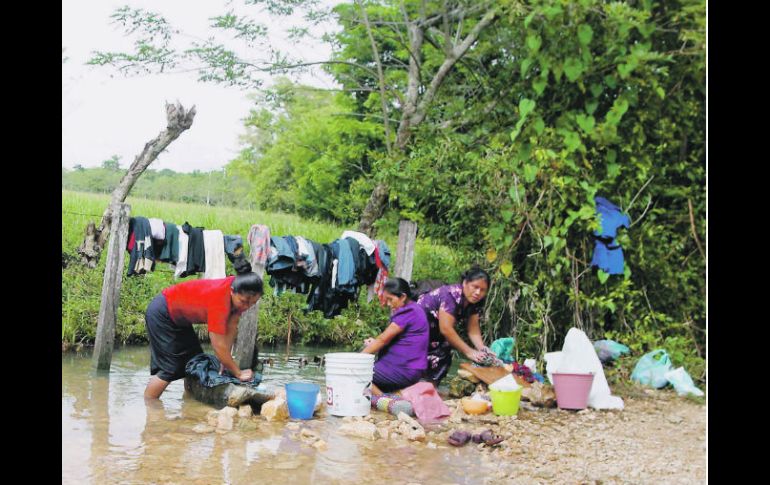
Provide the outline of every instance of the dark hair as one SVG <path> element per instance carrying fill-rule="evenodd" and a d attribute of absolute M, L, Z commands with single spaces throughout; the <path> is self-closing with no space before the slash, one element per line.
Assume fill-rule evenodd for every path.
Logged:
<path fill-rule="evenodd" d="M 414 300 L 410 285 L 407 281 L 401 278 L 397 277 L 395 278 L 388 278 L 384 286 L 384 290 L 398 297 L 406 295 L 409 300 Z"/>
<path fill-rule="evenodd" d="M 461 282 L 469 281 L 467 282 L 475 281 L 480 279 L 484 279 L 489 287 L 491 284 L 491 279 L 488 273 L 477 265 L 475 265 L 461 275 Z"/>
<path fill-rule="evenodd" d="M 251 264 L 242 256 L 236 258 L 233 264 L 237 274 L 231 286 L 233 291 L 236 293 L 248 293 L 263 295 L 263 281 L 257 274 L 252 272 Z"/>

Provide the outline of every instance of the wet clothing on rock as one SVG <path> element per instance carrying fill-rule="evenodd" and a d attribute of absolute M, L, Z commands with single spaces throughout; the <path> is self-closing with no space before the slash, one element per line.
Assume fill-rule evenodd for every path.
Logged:
<path fill-rule="evenodd" d="M 252 387 L 258 387 L 262 379 L 262 374 L 255 372 L 252 380 L 248 382 L 240 381 L 237 377 L 233 376 L 229 370 L 225 369 L 221 375 L 219 374 L 220 362 L 215 355 L 201 353 L 189 359 L 185 367 L 185 371 L 186 375 L 198 379 L 201 385 L 210 388 L 225 384 L 248 385 Z"/>

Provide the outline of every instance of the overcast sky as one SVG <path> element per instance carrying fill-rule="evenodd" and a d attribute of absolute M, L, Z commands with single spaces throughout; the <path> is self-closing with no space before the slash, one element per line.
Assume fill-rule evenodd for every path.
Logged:
<path fill-rule="evenodd" d="M 252 105 L 247 96 L 248 92 L 238 88 L 198 82 L 194 73 L 149 75 L 126 78 L 110 67 L 86 66 L 85 62 L 94 50 L 130 51 L 133 39 L 124 36 L 118 25 L 110 24 L 110 14 L 125 4 L 161 13 L 174 26 L 187 33 L 204 38 L 208 36 L 209 18 L 226 13 L 229 8 L 235 8 L 237 13 L 246 13 L 273 26 L 279 23 L 279 19 L 259 18 L 255 7 L 244 9 L 241 2 L 190 0 L 141 1 L 136 0 L 62 0 L 62 46 L 68 59 L 62 66 L 62 165 L 70 169 L 78 163 L 86 167 L 98 166 L 113 155 L 121 155 L 121 166 L 127 167 L 150 139 L 154 138 L 166 125 L 164 102 L 180 101 L 186 108 L 195 105 L 197 113 L 192 127 L 171 144 L 150 167 L 157 169 L 166 168 L 183 172 L 221 168 L 239 152 L 238 135 L 243 133 L 242 122 Z M 330 55 L 329 46 L 320 42 L 294 46 L 273 36 L 281 48 L 308 61 L 324 60 Z M 321 87 L 334 87 L 333 80 L 318 72 L 301 77 L 301 82 Z M 340 0 L 326 0 L 332 5 Z"/>

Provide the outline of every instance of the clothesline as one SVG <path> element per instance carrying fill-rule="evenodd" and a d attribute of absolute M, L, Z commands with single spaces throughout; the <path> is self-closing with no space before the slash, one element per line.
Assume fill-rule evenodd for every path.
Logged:
<path fill-rule="evenodd" d="M 92 214 L 76 213 L 78 212 L 66 211 L 62 210 L 62 213 L 77 215 L 79 215 L 91 217 L 101 217 L 104 215 L 102 214 L 98 215 Z"/>

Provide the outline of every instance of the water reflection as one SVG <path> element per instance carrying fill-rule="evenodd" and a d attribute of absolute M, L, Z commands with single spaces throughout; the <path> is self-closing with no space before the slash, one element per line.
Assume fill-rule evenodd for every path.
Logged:
<path fill-rule="evenodd" d="M 283 423 L 260 422 L 256 430 L 236 430 L 224 434 L 195 432 L 195 426 L 205 422 L 207 412 L 214 408 L 196 401 L 185 393 L 182 381 L 172 383 L 159 401 L 144 402 L 143 390 L 149 376 L 149 351 L 144 346 L 115 349 L 110 376 L 92 371 L 89 353 L 62 354 L 62 482 L 82 484 L 125 483 L 186 483 L 201 484 L 224 483 L 288 483 L 295 485 L 310 483 L 379 483 L 383 481 L 432 483 L 439 482 L 472 483 L 463 473 L 463 469 L 478 460 L 478 454 L 467 453 L 461 458 L 426 449 L 353 439 L 338 434 L 339 418 L 332 417 L 301 424 L 312 428 L 328 443 L 325 451 L 319 451 L 296 439 L 298 431 L 287 429 Z M 312 363 L 312 358 L 330 350 L 315 348 L 295 348 L 289 362 L 282 351 L 260 353 L 260 357 L 274 359 L 274 366 L 264 368 L 264 382 L 269 387 L 281 386 L 288 381 L 301 380 L 324 384 L 323 370 Z M 296 357 L 305 357 L 310 363 L 306 365 Z"/>

